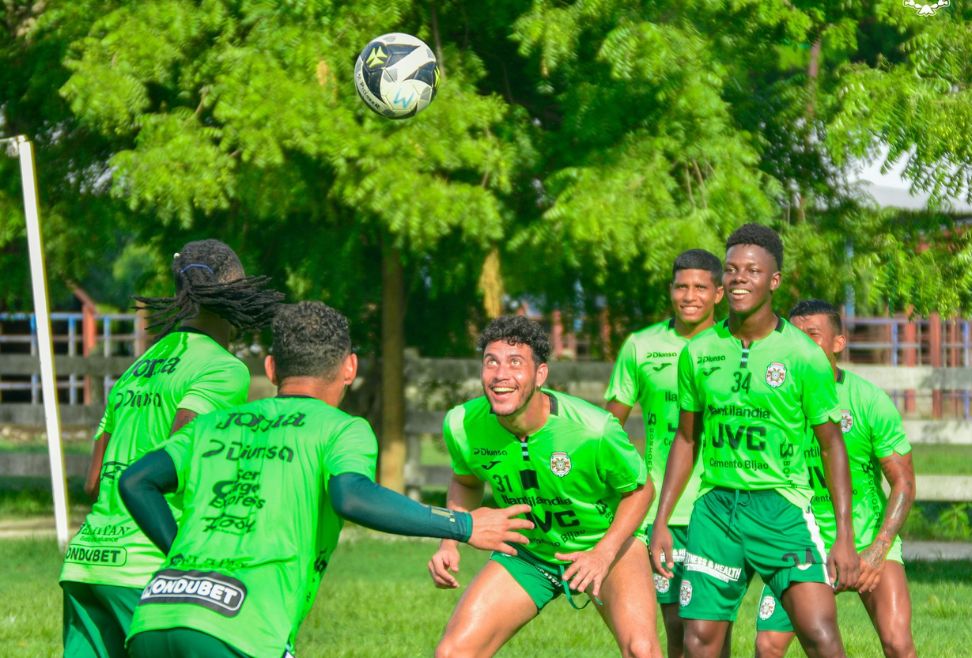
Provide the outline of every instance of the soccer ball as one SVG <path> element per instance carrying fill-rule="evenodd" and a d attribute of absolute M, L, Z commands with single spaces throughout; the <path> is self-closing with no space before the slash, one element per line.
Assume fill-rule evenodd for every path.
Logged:
<path fill-rule="evenodd" d="M 389 33 L 373 39 L 359 54 L 355 66 L 354 79 L 357 92 L 369 108 L 386 118 L 399 119 L 413 116 L 429 105 L 435 96 L 439 77 L 437 62 L 432 50 L 421 40 L 411 35 L 400 33 Z"/>

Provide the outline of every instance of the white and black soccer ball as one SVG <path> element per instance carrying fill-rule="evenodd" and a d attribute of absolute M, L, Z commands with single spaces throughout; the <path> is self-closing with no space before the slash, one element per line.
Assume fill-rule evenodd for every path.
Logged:
<path fill-rule="evenodd" d="M 386 118 L 399 119 L 413 116 L 429 105 L 435 96 L 438 84 L 439 72 L 434 52 L 422 41 L 411 35 L 400 33 L 390 33 L 375 38 L 360 52 L 355 65 L 354 79 L 357 92 L 369 108 Z"/>

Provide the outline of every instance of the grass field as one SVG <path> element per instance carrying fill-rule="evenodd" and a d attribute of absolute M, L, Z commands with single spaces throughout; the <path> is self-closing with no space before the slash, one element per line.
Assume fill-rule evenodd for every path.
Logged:
<path fill-rule="evenodd" d="M 436 642 L 460 593 L 439 591 L 432 586 L 424 567 L 436 544 L 430 541 L 385 539 L 373 533 L 351 529 L 345 536 L 331 563 L 315 607 L 300 632 L 297 654 L 305 657 L 404 658 L 431 656 Z M 9 540 L 0 542 L 0 629 L 0 656 L 33 658 L 60 655 L 61 596 L 56 582 L 61 558 L 53 540 Z M 914 609 L 914 632 L 921 657 L 965 656 L 972 641 L 969 613 L 972 608 L 972 562 L 950 563 L 915 563 L 908 566 Z M 558 599 L 513 639 L 499 655 L 509 658 L 598 658 L 617 654 L 610 635 L 594 610 L 575 611 Z M 850 593 L 838 597 L 842 631 L 849 657 L 881 657 L 879 644 L 858 598 Z M 758 579 L 746 596 L 733 637 L 733 656 L 752 655 Z M 486 556 L 468 549 L 463 556 L 461 581 L 467 584 Z M 803 655 L 799 648 L 792 647 L 789 656 Z"/>

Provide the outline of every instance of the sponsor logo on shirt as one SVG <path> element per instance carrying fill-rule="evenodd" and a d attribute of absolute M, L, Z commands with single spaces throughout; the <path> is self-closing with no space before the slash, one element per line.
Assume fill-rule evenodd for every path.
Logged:
<path fill-rule="evenodd" d="M 138 409 L 148 407 L 162 408 L 163 403 L 162 398 L 159 393 L 137 391 L 129 390 L 125 390 L 114 396 L 114 410 L 127 407 Z"/>
<path fill-rule="evenodd" d="M 85 520 L 77 534 L 89 538 L 98 538 L 99 541 L 121 537 L 131 534 L 136 528 L 132 525 L 117 524 L 97 525 L 93 525 Z"/>
<path fill-rule="evenodd" d="M 772 596 L 767 595 L 761 600 L 759 608 L 759 619 L 766 620 L 772 616 L 776 607 L 776 599 Z"/>
<path fill-rule="evenodd" d="M 853 418 L 849 410 L 841 410 L 841 417 L 840 426 L 843 433 L 847 433 L 852 429 L 853 425 Z"/>
<path fill-rule="evenodd" d="M 770 387 L 775 388 L 782 386 L 786 379 L 786 368 L 784 364 L 777 362 L 773 362 L 766 367 L 765 380 Z"/>
<path fill-rule="evenodd" d="M 237 461 L 241 459 L 261 459 L 272 460 L 277 459 L 281 461 L 293 462 L 295 455 L 294 450 L 287 446 L 254 446 L 244 445 L 239 441 L 232 441 L 228 444 L 217 439 L 209 439 L 208 450 L 200 455 L 204 458 L 209 458 L 221 455 L 228 461 Z"/>
<path fill-rule="evenodd" d="M 697 357 L 697 365 L 708 363 L 726 361 L 726 355 L 722 354 L 720 355 L 701 355 Z"/>
<path fill-rule="evenodd" d="M 687 552 L 685 558 L 685 567 L 687 571 L 693 571 L 707 574 L 723 582 L 737 582 L 741 576 L 742 572 L 742 568 L 738 567 L 732 567 L 716 563 L 708 559 L 689 552 Z"/>
<path fill-rule="evenodd" d="M 125 548 L 114 548 L 98 547 L 82 545 L 70 545 L 67 550 L 65 557 L 66 562 L 81 564 L 107 566 L 123 566 L 127 561 L 127 552 Z"/>
<path fill-rule="evenodd" d="M 158 572 L 144 589 L 140 600 L 141 604 L 196 604 L 227 617 L 233 617 L 238 614 L 247 594 L 246 586 L 240 580 L 215 572 L 183 571 L 167 569 Z"/>
<path fill-rule="evenodd" d="M 644 355 L 646 359 L 671 358 L 677 357 L 680 355 L 676 352 L 672 351 L 673 352 L 650 352 Z"/>
<path fill-rule="evenodd" d="M 508 452 L 504 449 L 477 448 L 479 447 L 473 449 L 473 455 L 478 456 L 505 456 Z"/>
<path fill-rule="evenodd" d="M 155 374 L 170 374 L 174 372 L 180 361 L 180 357 L 171 357 L 173 358 L 151 359 L 144 359 L 136 363 L 132 371 L 132 377 L 152 378 Z"/>
<path fill-rule="evenodd" d="M 119 478 L 129 464 L 121 461 L 106 461 L 102 466 L 101 478 L 108 480 L 115 480 Z"/>
<path fill-rule="evenodd" d="M 233 425 L 237 427 L 246 427 L 254 431 L 266 432 L 272 429 L 291 426 L 296 427 L 303 427 L 306 415 L 302 413 L 282 414 L 271 417 L 266 417 L 259 413 L 243 412 L 231 412 L 221 424 L 215 426 L 215 429 L 226 429 Z"/>
<path fill-rule="evenodd" d="M 569 456 L 566 452 L 553 452 L 550 457 L 550 467 L 552 472 L 559 477 L 564 477 L 571 471 L 571 462 Z"/>
<path fill-rule="evenodd" d="M 506 505 L 527 504 L 531 506 L 569 506 L 573 505 L 573 501 L 569 498 L 562 497 L 558 496 L 553 498 L 548 498 L 541 496 L 509 496 L 501 493 L 501 498 Z"/>
<path fill-rule="evenodd" d="M 710 404 L 707 407 L 707 413 L 711 416 L 728 416 L 746 418 L 752 418 L 769 419 L 771 416 L 769 410 L 757 408 L 743 407 L 732 405 L 727 405 L 719 407 Z"/>

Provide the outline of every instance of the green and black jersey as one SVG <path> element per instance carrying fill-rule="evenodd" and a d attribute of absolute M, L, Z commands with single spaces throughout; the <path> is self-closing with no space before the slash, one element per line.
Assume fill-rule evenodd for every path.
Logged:
<path fill-rule="evenodd" d="M 528 552 L 545 561 L 557 563 L 554 553 L 589 550 L 602 538 L 612 521 L 621 496 L 646 482 L 647 475 L 644 463 L 615 417 L 601 408 L 564 393 L 543 389 L 550 400 L 550 414 L 543 427 L 522 440 L 501 427 L 485 396 L 476 398 L 451 410 L 444 421 L 444 438 L 451 457 L 453 471 L 459 475 L 473 475 L 491 486 L 497 504 L 503 507 L 524 503 L 532 506 L 531 516 L 535 529 L 522 533 L 529 537 Z"/>
<path fill-rule="evenodd" d="M 247 397 L 250 379 L 247 367 L 206 334 L 190 330 L 177 330 L 162 338 L 124 372 L 112 387 L 96 437 L 104 433 L 110 434 L 101 471 L 99 497 L 77 534 L 68 546 L 60 580 L 142 588 L 162 562 L 163 556 L 156 546 L 144 535 L 131 518 L 119 495 L 118 480 L 124 470 L 147 453 L 157 449 L 169 436 L 177 409 L 181 408 L 201 414 L 243 403 Z M 174 497 L 170 502 L 177 517 L 180 509 Z"/>
<path fill-rule="evenodd" d="M 841 369 L 838 374 L 837 389 L 841 418 L 840 423 L 848 456 L 852 490 L 852 518 L 856 547 L 859 551 L 868 547 L 874 540 L 883 522 L 887 500 L 881 485 L 882 471 L 879 460 L 895 454 L 905 455 L 912 450 L 904 431 L 901 417 L 888 395 L 875 385 L 853 373 Z M 813 511 L 826 547 L 831 547 L 836 539 L 836 521 L 819 448 L 814 439 L 808 436 L 805 454 L 809 470 L 810 483 L 813 488 Z"/>
<path fill-rule="evenodd" d="M 746 346 L 730 333 L 727 321 L 718 324 L 693 338 L 679 356 L 679 399 L 682 410 L 702 413 L 704 440 L 700 457 L 703 470 L 700 494 L 717 487 L 745 490 L 773 489 L 802 509 L 809 505 L 812 495 L 804 454 L 807 427 L 841 419 L 831 366 L 824 352 L 806 335 L 781 318 L 775 330 L 766 337 Z"/>
<path fill-rule="evenodd" d="M 144 590 L 131 627 L 130 636 L 143 631 L 185 627 L 201 630 L 252 656 L 279 658 L 294 640 L 301 623 L 310 610 L 344 522 L 331 505 L 327 487 L 331 477 L 343 473 L 358 473 L 373 480 L 377 456 L 377 441 L 368 423 L 313 398 L 281 397 L 261 400 L 198 418 L 162 446 L 177 468 L 179 492 L 184 496 L 184 511 L 170 554 Z"/>
<path fill-rule="evenodd" d="M 645 429 L 645 463 L 656 491 L 660 493 L 671 446 L 679 423 L 678 382 L 678 356 L 689 340 L 676 333 L 674 318 L 650 326 L 630 335 L 621 348 L 604 396 L 606 401 L 616 400 L 628 406 L 640 405 Z M 687 526 L 700 485 L 701 463 L 697 463 L 687 484 L 669 519 L 669 524 L 675 526 Z M 656 517 L 658 499 L 656 495 L 646 517 L 645 526 L 651 525 Z"/>

